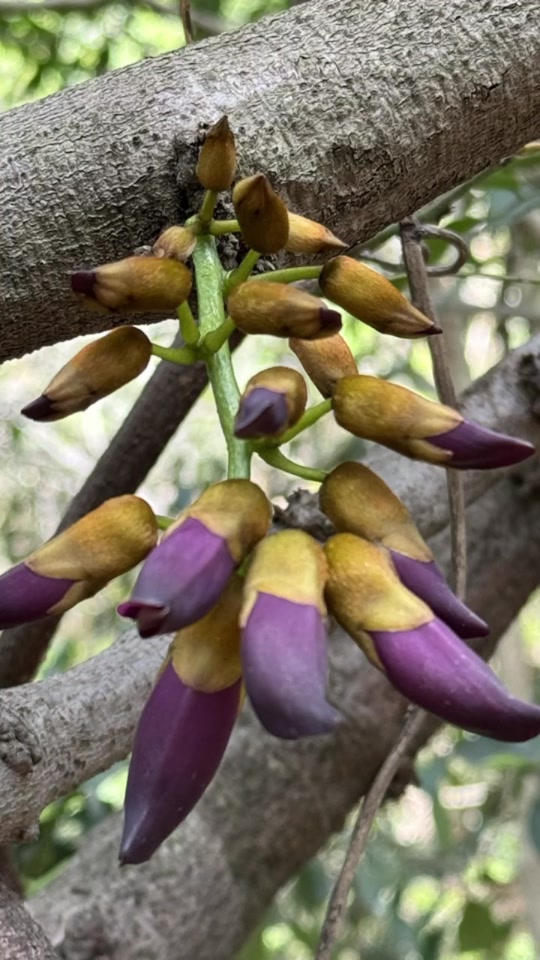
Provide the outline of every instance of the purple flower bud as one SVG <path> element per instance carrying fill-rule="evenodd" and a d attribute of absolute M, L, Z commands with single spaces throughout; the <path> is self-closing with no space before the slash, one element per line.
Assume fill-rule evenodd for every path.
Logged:
<path fill-rule="evenodd" d="M 510 466 L 521 462 L 534 454 L 536 448 L 530 443 L 498 433 L 465 420 L 451 431 L 425 438 L 432 444 L 454 455 L 447 465 L 459 469 L 487 469 Z"/>
<path fill-rule="evenodd" d="M 120 850 L 120 864 L 137 864 L 147 861 L 167 837 L 188 815 L 200 798 L 215 775 L 227 745 L 238 712 L 241 682 L 237 682 L 226 688 L 213 693 L 202 692 L 184 685 L 170 662 L 159 678 L 143 710 L 136 732 L 126 791 L 123 832 Z"/>
<path fill-rule="evenodd" d="M 288 410 L 286 398 L 283 394 L 265 387 L 256 387 L 241 399 L 240 406 L 235 421 L 234 433 L 238 438 L 247 439 L 278 435 L 286 429 L 288 422 Z"/>
<path fill-rule="evenodd" d="M 390 680 L 400 693 L 444 720 L 467 730 L 503 741 L 516 742 L 530 739 L 540 734 L 540 706 L 524 702 L 512 696 L 487 664 L 465 644 L 440 620 L 435 619 L 414 629 L 401 631 L 371 631 L 377 653 Z"/>
<path fill-rule="evenodd" d="M 436 615 L 442 620 L 460 637 L 464 639 L 486 636 L 489 632 L 489 626 L 456 597 L 450 588 L 442 572 L 435 562 L 417 560 L 390 548 L 390 555 L 402 583 L 415 594 L 427 603 Z"/>
<path fill-rule="evenodd" d="M 54 404 L 45 393 L 22 408 L 21 413 L 29 419 L 40 422 L 52 419 L 54 412 Z"/>
<path fill-rule="evenodd" d="M 72 579 L 57 578 L 42 575 L 34 572 L 23 561 L 0 576 L 0 629 L 6 629 L 45 617 L 56 604 L 60 602 L 76 581 Z"/>
<path fill-rule="evenodd" d="M 200 520 L 188 516 L 184 522 L 163 539 L 147 558 L 137 579 L 130 599 L 118 607 L 119 615 L 136 620 L 140 634 L 145 638 L 161 633 L 176 631 L 202 618 L 216 603 L 236 565 L 225 540 L 207 528 Z"/>
<path fill-rule="evenodd" d="M 246 688 L 253 707 L 263 726 L 274 736 L 291 739 L 328 733 L 333 730 L 341 716 L 326 700 L 326 688 L 328 675 L 326 630 L 320 612 L 315 605 L 296 603 L 275 595 L 260 592 L 246 622 L 242 637 L 242 661 Z"/>

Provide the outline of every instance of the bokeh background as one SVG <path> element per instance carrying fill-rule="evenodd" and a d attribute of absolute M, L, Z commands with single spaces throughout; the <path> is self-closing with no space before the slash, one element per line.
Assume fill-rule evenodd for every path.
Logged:
<path fill-rule="evenodd" d="M 535 742 L 512 746 L 444 728 L 418 758 L 416 784 L 381 813 L 351 895 L 346 930 L 336 957 L 345 960 L 537 960 L 540 943 L 540 913 L 537 902 L 540 885 L 540 746 Z M 432 220 L 461 234 L 470 246 L 470 258 L 457 275 L 433 281 L 433 291 L 449 347 L 455 384 L 461 390 L 540 329 L 540 143 L 458 189 L 433 208 Z M 42 392 L 52 375 L 86 342 L 83 337 L 5 364 L 0 370 L 0 569 L 18 561 L 52 534 L 59 517 L 119 427 L 151 371 L 90 410 L 55 424 L 38 425 L 22 419 L 19 408 Z M 123 3 L 103 0 L 0 0 L 0 109 L 6 110 L 139 60 L 181 47 L 185 41 L 176 0 Z M 347 828 L 284 889 L 237 960 L 307 960 L 313 955 L 329 891 L 340 865 L 348 835 Z M 18 849 L 18 864 L 29 894 L 46 883 L 76 850 L 85 831 L 122 805 L 127 766 L 124 762 L 43 811 L 40 840 Z M 222 475 L 224 451 L 210 396 L 205 393 L 141 489 L 158 513 L 174 513 Z M 133 576 L 126 576 L 65 616 L 40 674 L 47 677 L 95 654 L 113 641 L 123 626 L 114 608 L 127 594 Z M 344 331 L 362 370 L 408 385 L 430 397 L 434 395 L 427 344 L 383 337 L 347 318 Z M 540 595 L 533 596 L 502 642 L 494 663 L 506 683 L 518 696 L 540 699 Z M 287 0 L 193 0 L 192 15 L 198 40 L 287 9 Z M 324 468 L 342 459 L 361 457 L 365 449 L 327 418 L 291 445 L 291 457 Z M 241 384 L 260 367 L 281 362 L 298 365 L 284 343 L 254 338 L 240 347 L 235 360 Z M 367 259 L 406 290 L 396 235 L 388 232 L 383 243 L 376 239 L 362 249 Z M 255 477 L 278 503 L 297 482 L 258 463 Z M 152 327 L 153 340 L 168 345 L 176 328 L 173 320 Z M 440 242 L 430 244 L 430 262 L 452 260 L 452 253 Z"/>

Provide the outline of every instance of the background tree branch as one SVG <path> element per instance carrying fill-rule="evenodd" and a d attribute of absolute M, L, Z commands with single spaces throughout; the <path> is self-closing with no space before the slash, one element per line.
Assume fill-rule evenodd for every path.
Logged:
<path fill-rule="evenodd" d="M 14 110 L 0 119 L 0 292 L 2 311 L 1 359 L 20 355 L 39 346 L 110 326 L 111 316 L 86 311 L 69 295 L 67 273 L 77 267 L 121 257 L 191 211 L 200 194 L 194 175 L 200 126 L 227 112 L 239 140 L 241 174 L 261 168 L 270 175 L 293 209 L 318 217 L 350 242 L 370 236 L 387 223 L 404 217 L 437 195 L 508 154 L 537 134 L 540 120 L 540 47 L 535 0 L 479 0 L 464 12 L 461 0 L 415 0 L 403 5 L 353 0 L 313 0 L 284 14 L 72 88 L 46 100 Z"/>

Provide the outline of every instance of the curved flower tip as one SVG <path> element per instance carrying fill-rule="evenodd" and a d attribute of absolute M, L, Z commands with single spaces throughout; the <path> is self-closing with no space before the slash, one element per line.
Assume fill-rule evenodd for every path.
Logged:
<path fill-rule="evenodd" d="M 74 579 L 51 577 L 35 573 L 23 561 L 0 576 L 0 629 L 7 629 L 17 625 L 33 621 L 46 616 L 56 604 L 60 602 L 75 581 Z"/>
<path fill-rule="evenodd" d="M 332 336 L 340 332 L 342 325 L 342 320 L 340 312 L 330 308 L 323 304 L 320 309 L 321 330 L 319 334 L 319 338 L 324 338 Z"/>
<path fill-rule="evenodd" d="M 528 442 L 495 432 L 468 421 L 464 421 L 453 429 L 445 433 L 427 437 L 428 442 L 453 455 L 447 466 L 461 469 L 489 469 L 514 465 L 532 456 L 535 451 L 534 446 Z"/>
<path fill-rule="evenodd" d="M 503 741 L 518 742 L 533 738 L 540 733 L 540 706 L 520 701 L 509 693 L 489 666 L 437 618 L 412 630 L 398 631 L 375 631 L 371 633 L 377 652 L 389 679 L 399 692 L 417 704 L 444 720 L 467 730 Z"/>
<path fill-rule="evenodd" d="M 461 638 L 468 639 L 485 636 L 489 633 L 489 626 L 454 595 L 436 562 L 416 560 L 390 548 L 390 555 L 402 583 L 415 594 L 427 603 L 436 615 L 442 620 Z"/>
<path fill-rule="evenodd" d="M 419 338 L 425 336 L 437 335 L 443 333 L 443 328 L 438 325 L 434 323 L 433 325 L 422 332 L 416 334 L 415 338 Z"/>
<path fill-rule="evenodd" d="M 277 435 L 285 430 L 288 422 L 288 410 L 286 398 L 283 394 L 265 387 L 256 387 L 242 398 L 235 422 L 234 432 L 237 437 L 247 439 Z"/>
<path fill-rule="evenodd" d="M 74 293 L 81 294 L 90 297 L 92 297 L 94 293 L 94 286 L 96 282 L 96 276 L 94 271 L 88 270 L 81 270 L 71 274 L 71 286 Z"/>
<path fill-rule="evenodd" d="M 326 690 L 328 670 L 327 661 L 326 632 L 321 614 L 314 605 L 296 603 L 271 594 L 260 592 L 246 622 L 242 638 L 242 660 L 245 683 L 249 698 L 262 725 L 274 736 L 291 739 L 330 733 L 339 721 L 341 714 L 326 701 Z"/>
<path fill-rule="evenodd" d="M 238 712 L 241 681 L 215 693 L 205 693 L 186 686 L 169 663 L 159 678 L 143 711 L 136 732 L 126 791 L 123 832 L 119 855 L 121 864 L 137 864 L 147 861 L 159 846 L 193 809 L 214 776 L 224 753 Z"/>
<path fill-rule="evenodd" d="M 45 393 L 33 401 L 28 404 L 21 410 L 21 414 L 30 419 L 36 421 L 46 421 L 54 417 L 54 405 L 50 398 Z"/>
<path fill-rule="evenodd" d="M 199 520 L 190 517 L 163 539 L 147 558 L 135 584 L 131 598 L 117 608 L 120 615 L 136 620 L 140 634 L 145 638 L 162 633 L 178 630 L 195 622 L 205 615 L 217 601 L 235 567 L 235 562 L 224 539 L 211 531 Z"/>

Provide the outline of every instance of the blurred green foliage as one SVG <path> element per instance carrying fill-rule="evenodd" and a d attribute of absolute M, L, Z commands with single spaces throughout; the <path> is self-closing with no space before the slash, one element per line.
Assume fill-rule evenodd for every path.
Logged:
<path fill-rule="evenodd" d="M 540 755 L 537 744 L 504 745 L 444 728 L 418 759 L 418 784 L 408 788 L 402 800 L 383 809 L 351 894 L 346 928 L 335 956 L 343 960 L 534 960 L 538 954 L 535 895 L 540 879 Z M 455 382 L 461 389 L 540 328 L 540 162 L 536 152 L 506 162 L 436 205 L 432 219 L 466 238 L 471 256 L 459 274 L 432 282 L 437 308 L 446 332 Z M 0 368 L 0 493 L 5 510 L 0 518 L 0 559 L 4 566 L 21 558 L 52 533 L 57 519 L 117 430 L 150 372 L 87 412 L 49 426 L 23 422 L 18 412 L 80 347 L 83 341 L 58 345 Z M 0 4 L 0 108 L 6 109 L 144 58 L 175 49 L 185 42 L 175 0 L 126 3 L 103 0 L 27 0 Z M 313 956 L 331 884 L 338 871 L 349 834 L 350 825 L 282 891 L 238 960 L 306 960 Z M 18 864 L 30 893 L 48 881 L 75 850 L 84 832 L 122 805 L 127 765 L 120 764 L 44 810 L 40 840 L 19 849 Z M 221 474 L 225 446 L 216 428 L 211 399 L 205 394 L 141 489 L 159 513 L 175 512 Z M 42 676 L 69 668 L 108 645 L 122 628 L 114 609 L 130 588 L 128 575 L 65 617 L 42 670 Z M 434 395 L 427 343 L 387 339 L 349 318 L 344 331 L 364 373 L 377 374 Z M 193 0 L 193 18 L 198 39 L 286 9 L 288 0 Z M 367 445 L 351 438 L 328 418 L 291 444 L 291 457 L 321 467 L 363 454 Z M 530 689 L 515 691 L 532 698 L 540 659 L 539 619 L 540 599 L 536 596 L 522 612 L 518 630 L 513 630 L 511 661 L 520 663 Z M 238 351 L 237 364 L 241 384 L 263 365 L 282 362 L 298 365 L 284 343 L 251 337 Z M 400 287 L 405 287 L 396 235 L 362 248 Z M 259 460 L 254 477 L 277 501 L 296 485 L 292 478 L 269 471 Z M 454 254 L 441 241 L 429 241 L 430 262 L 450 262 Z M 168 323 L 153 327 L 154 340 L 168 344 L 172 333 Z M 501 670 L 510 686 L 515 680 L 503 659 Z"/>

